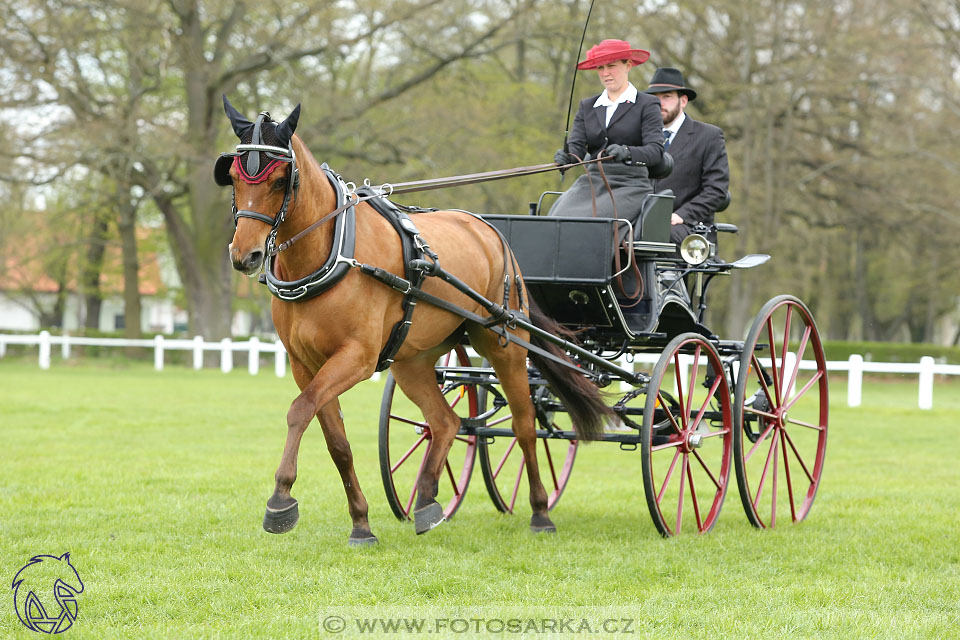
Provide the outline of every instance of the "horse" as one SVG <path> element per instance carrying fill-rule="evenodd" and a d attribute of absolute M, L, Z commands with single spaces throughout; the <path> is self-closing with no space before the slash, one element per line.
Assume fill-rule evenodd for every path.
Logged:
<path fill-rule="evenodd" d="M 483 307 L 476 299 L 436 277 L 424 277 L 420 290 L 469 312 L 466 317 L 436 304 L 416 304 L 410 317 L 403 292 L 369 275 L 371 269 L 402 278 L 406 266 L 400 232 L 365 200 L 347 190 L 341 178 L 316 160 L 296 133 L 300 104 L 280 123 L 262 111 L 254 123 L 237 111 L 223 95 L 224 109 L 241 144 L 217 160 L 214 173 L 218 185 L 232 186 L 236 229 L 227 251 L 235 270 L 254 277 L 259 271 L 274 295 L 271 306 L 273 324 L 288 354 L 292 373 L 300 392 L 288 410 L 286 439 L 262 526 L 271 534 L 290 531 L 299 520 L 298 501 L 290 494 L 297 476 L 297 457 L 303 434 L 314 417 L 318 419 L 330 454 L 340 474 L 352 523 L 348 545 L 359 546 L 378 543 L 368 521 L 368 505 L 359 485 L 338 397 L 387 364 L 402 392 L 419 407 L 434 439 L 418 482 L 414 515 L 416 534 L 426 533 L 443 521 L 443 509 L 436 499 L 438 480 L 461 420 L 445 401 L 435 379 L 434 363 L 467 333 L 471 346 L 491 363 L 513 414 L 513 428 L 526 462 L 531 510 L 530 529 L 536 533 L 557 531 L 547 512 L 547 494 L 540 480 L 536 452 L 535 410 L 530 395 L 525 339 L 552 354 L 553 358 L 529 351 L 530 358 L 568 410 L 579 438 L 596 439 L 612 415 L 594 382 L 557 360 L 570 361 L 564 350 L 514 325 L 504 325 L 510 337 L 496 334 L 477 319 Z M 518 310 L 525 305 L 535 326 L 552 333 L 562 329 L 528 300 L 519 270 L 499 233 L 476 215 L 450 210 L 415 213 L 416 244 L 448 272 L 490 301 L 503 296 L 506 308 Z M 383 351 L 399 322 L 407 331 L 393 357 L 383 361 Z M 321 272 L 325 280 L 308 292 Z M 351 237 L 346 220 L 356 228 Z M 317 265 L 327 255 L 326 269 Z"/>

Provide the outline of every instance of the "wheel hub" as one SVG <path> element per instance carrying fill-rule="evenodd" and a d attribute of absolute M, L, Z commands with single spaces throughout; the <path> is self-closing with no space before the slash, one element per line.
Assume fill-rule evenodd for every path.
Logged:
<path fill-rule="evenodd" d="M 688 451 L 701 448 L 703 444 L 704 437 L 702 433 L 694 432 L 688 434 L 686 439 L 686 443 Z"/>

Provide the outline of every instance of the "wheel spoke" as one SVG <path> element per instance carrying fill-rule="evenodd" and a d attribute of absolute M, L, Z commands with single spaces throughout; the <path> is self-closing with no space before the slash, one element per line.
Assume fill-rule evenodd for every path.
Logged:
<path fill-rule="evenodd" d="M 516 480 L 514 487 L 513 493 L 510 504 L 510 511 L 513 512 L 521 481 L 525 465 L 525 458 L 521 457 L 521 463 L 518 469 Z"/>
<path fill-rule="evenodd" d="M 781 438 L 781 448 L 783 456 L 784 469 L 792 520 L 796 522 L 796 512 L 791 478 L 787 453 L 787 447 L 786 438 Z M 786 435 L 785 430 L 783 435 Z"/>
<path fill-rule="evenodd" d="M 703 524 L 700 513 L 698 500 L 695 487 L 692 471 L 692 466 L 688 462 L 687 467 L 687 477 L 690 489 L 692 503 L 693 505 L 694 513 L 698 531 L 703 531 Z"/>
<path fill-rule="evenodd" d="M 675 431 L 679 434 L 682 434 L 682 429 L 678 424 L 676 419 L 673 415 L 669 408 L 667 403 L 663 400 L 662 396 L 658 392 L 657 402 L 661 407 L 668 418 Z"/>
<path fill-rule="evenodd" d="M 549 470 L 552 480 L 554 489 L 558 489 L 559 485 L 557 478 L 556 472 L 552 457 L 548 443 L 547 439 L 543 439 L 544 448 Z"/>
<path fill-rule="evenodd" d="M 409 457 L 420 445 L 423 442 L 428 439 L 427 434 L 422 434 L 416 442 L 398 461 L 395 465 L 390 468 L 391 474 L 394 474 L 396 471 Z"/>
<path fill-rule="evenodd" d="M 682 514 L 684 498 L 684 490 L 685 478 L 688 468 L 688 457 L 684 452 L 681 464 L 680 479 L 677 513 L 675 533 L 679 534 L 681 530 Z"/>
<path fill-rule="evenodd" d="M 427 457 L 430 451 L 430 445 L 432 442 L 428 444 L 414 481 L 412 490 L 410 494 L 409 499 L 406 506 L 405 513 L 410 514 L 414 499 L 417 493 L 417 488 L 419 479 L 426 463 Z"/>
<path fill-rule="evenodd" d="M 699 462 L 701 466 L 706 473 L 717 488 L 718 490 L 722 488 L 721 484 L 719 482 L 703 460 L 697 451 L 692 451 L 693 455 Z"/>
<path fill-rule="evenodd" d="M 823 431 L 827 428 L 824 426 L 820 426 L 816 425 L 803 421 L 797 420 L 788 416 L 787 423 L 793 424 L 815 430 L 819 431 Z"/>
<path fill-rule="evenodd" d="M 751 414 L 765 417 L 772 420 L 776 420 L 776 415 L 772 413 L 768 412 L 761 411 L 751 407 L 744 407 L 744 411 Z"/>
<path fill-rule="evenodd" d="M 513 437 L 510 444 L 507 449 L 500 461 L 498 465 L 493 473 L 494 480 L 499 474 L 506 461 L 517 442 L 517 438 Z"/>
<path fill-rule="evenodd" d="M 687 422 L 684 426 L 689 426 L 689 420 L 692 412 L 693 392 L 696 382 L 696 378 L 699 365 L 699 361 L 701 350 L 700 344 L 698 342 L 694 355 L 693 363 L 691 367 L 687 390 L 687 399 L 685 415 Z"/>
<path fill-rule="evenodd" d="M 771 394 L 771 392 L 763 374 L 763 369 L 755 353 L 751 355 L 751 357 L 753 366 L 757 372 L 758 381 L 768 400 L 771 407 L 775 407 L 779 404 Z"/>
<path fill-rule="evenodd" d="M 771 422 L 769 426 L 762 432 L 753 446 L 750 450 L 744 457 L 744 462 L 748 461 L 752 456 L 756 450 L 765 439 L 768 435 L 770 431 L 775 427 L 776 422 Z"/>
<path fill-rule="evenodd" d="M 789 393 L 789 390 L 793 388 L 798 374 L 802 358 L 806 348 L 808 340 L 812 330 L 812 327 L 808 325 L 806 327 L 799 346 L 798 345 L 796 361 L 788 383 L 784 388 L 787 391 L 784 393 Z"/>
<path fill-rule="evenodd" d="M 790 387 L 783 384 L 785 375 L 787 355 L 789 351 L 789 344 L 792 313 L 792 305 L 786 306 L 786 315 L 784 333 L 783 346 L 781 354 L 780 381 L 780 388 L 785 397 Z"/>
<path fill-rule="evenodd" d="M 390 414 L 390 418 L 397 421 L 426 429 L 430 427 L 426 421 L 417 421 L 406 418 L 398 415 Z"/>
<path fill-rule="evenodd" d="M 471 442 L 471 441 L 470 437 L 468 437 L 457 435 L 456 437 L 455 435 L 455 440 L 465 443 L 470 446 Z"/>
<path fill-rule="evenodd" d="M 706 410 L 714 396 L 715 393 L 722 379 L 721 375 L 717 375 L 713 383 L 703 404 L 700 408 L 698 413 L 692 425 L 692 429 L 696 429 L 699 425 Z"/>
<path fill-rule="evenodd" d="M 755 498 L 753 501 L 753 505 L 756 510 L 757 505 L 758 505 L 761 493 L 766 480 L 771 458 L 771 454 L 775 451 L 777 440 L 777 432 L 774 430 L 773 441 L 771 447 L 768 451 L 764 466 Z"/>
<path fill-rule="evenodd" d="M 768 337 L 771 353 L 771 364 L 772 376 L 774 387 L 774 391 L 776 398 L 776 402 L 771 405 L 775 407 L 780 405 L 781 391 L 779 384 L 779 378 L 777 364 L 776 343 L 773 329 L 772 316 L 767 318 L 767 325 Z"/>
<path fill-rule="evenodd" d="M 794 406 L 799 399 L 823 376 L 823 372 L 818 370 L 818 371 L 804 386 L 796 395 L 783 405 L 785 410 L 788 410 Z"/>
<path fill-rule="evenodd" d="M 771 513 L 770 526 L 774 528 L 776 517 L 777 490 L 778 480 L 778 467 L 779 455 L 777 449 L 777 442 L 779 433 L 779 429 L 774 436 L 774 441 L 772 446 L 773 458 L 773 470 L 771 500 Z"/>
<path fill-rule="evenodd" d="M 679 358 L 680 354 L 678 350 L 673 356 L 674 362 L 674 369 L 675 383 L 678 394 L 678 402 L 681 412 L 681 424 L 685 427 L 687 423 L 682 414 L 685 404 L 682 386 L 682 379 Z M 682 432 L 682 428 L 678 427 L 675 420 L 671 416 L 671 420 L 678 432 Z M 665 410 L 670 415 L 665 404 L 663 406 Z"/>
<path fill-rule="evenodd" d="M 657 451 L 670 448 L 677 447 L 683 444 L 682 438 L 677 438 L 674 435 L 675 439 L 663 444 L 657 445 L 651 447 L 651 451 Z"/>
<path fill-rule="evenodd" d="M 808 478 L 811 485 L 815 483 L 815 480 L 805 464 L 788 432 L 784 429 L 783 433 L 784 439 L 788 443 L 801 467 Z"/>
<path fill-rule="evenodd" d="M 456 478 L 454 476 L 448 458 L 445 462 L 445 466 L 449 480 L 450 480 L 453 490 L 455 496 L 459 496 L 460 494 L 458 487 Z"/>
<path fill-rule="evenodd" d="M 509 414 L 504 417 L 498 419 L 487 423 L 486 426 L 491 427 L 504 423 L 504 422 L 512 420 L 512 414 Z"/>
<path fill-rule="evenodd" d="M 662 501 L 664 493 L 670 481 L 678 459 L 681 454 L 681 450 L 677 449 L 665 476 L 656 500 L 659 505 Z"/>

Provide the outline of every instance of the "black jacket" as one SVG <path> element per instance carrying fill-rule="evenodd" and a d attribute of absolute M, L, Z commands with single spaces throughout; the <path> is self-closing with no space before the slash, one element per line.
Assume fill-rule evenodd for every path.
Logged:
<path fill-rule="evenodd" d="M 609 126 L 605 126 L 606 106 L 593 107 L 600 94 L 581 101 L 571 130 L 568 137 L 568 151 L 583 159 L 588 152 L 593 158 L 602 149 L 614 143 L 629 146 L 633 161 L 653 165 L 661 161 L 663 153 L 663 128 L 659 98 L 639 91 L 636 103 L 620 103 L 611 119 Z"/>
<path fill-rule="evenodd" d="M 718 127 L 698 121 L 687 116 L 671 142 L 667 151 L 674 159 L 673 170 L 669 176 L 654 183 L 655 192 L 671 188 L 675 196 L 674 210 L 684 221 L 685 225 L 692 226 L 698 222 L 713 223 L 715 211 L 725 199 L 729 184 L 729 170 L 723 133 Z"/>

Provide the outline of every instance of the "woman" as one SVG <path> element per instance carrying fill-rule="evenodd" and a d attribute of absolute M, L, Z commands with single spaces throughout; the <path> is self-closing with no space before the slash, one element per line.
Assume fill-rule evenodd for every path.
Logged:
<path fill-rule="evenodd" d="M 598 164 L 586 165 L 586 172 L 553 204 L 549 216 L 593 216 L 595 195 L 597 216 L 627 219 L 636 224 L 643 198 L 653 190 L 647 168 L 657 166 L 663 161 L 663 128 L 659 100 L 650 94 L 640 93 L 628 79 L 629 69 L 649 59 L 649 52 L 631 48 L 628 42 L 608 39 L 589 49 L 585 60 L 576 65 L 578 69 L 596 69 L 605 90 L 600 94 L 581 101 L 568 140 L 567 151 L 559 150 L 554 159 L 557 164 L 566 164 L 603 155 L 614 158 L 603 163 L 602 170 L 610 189 L 605 184 Z"/>

